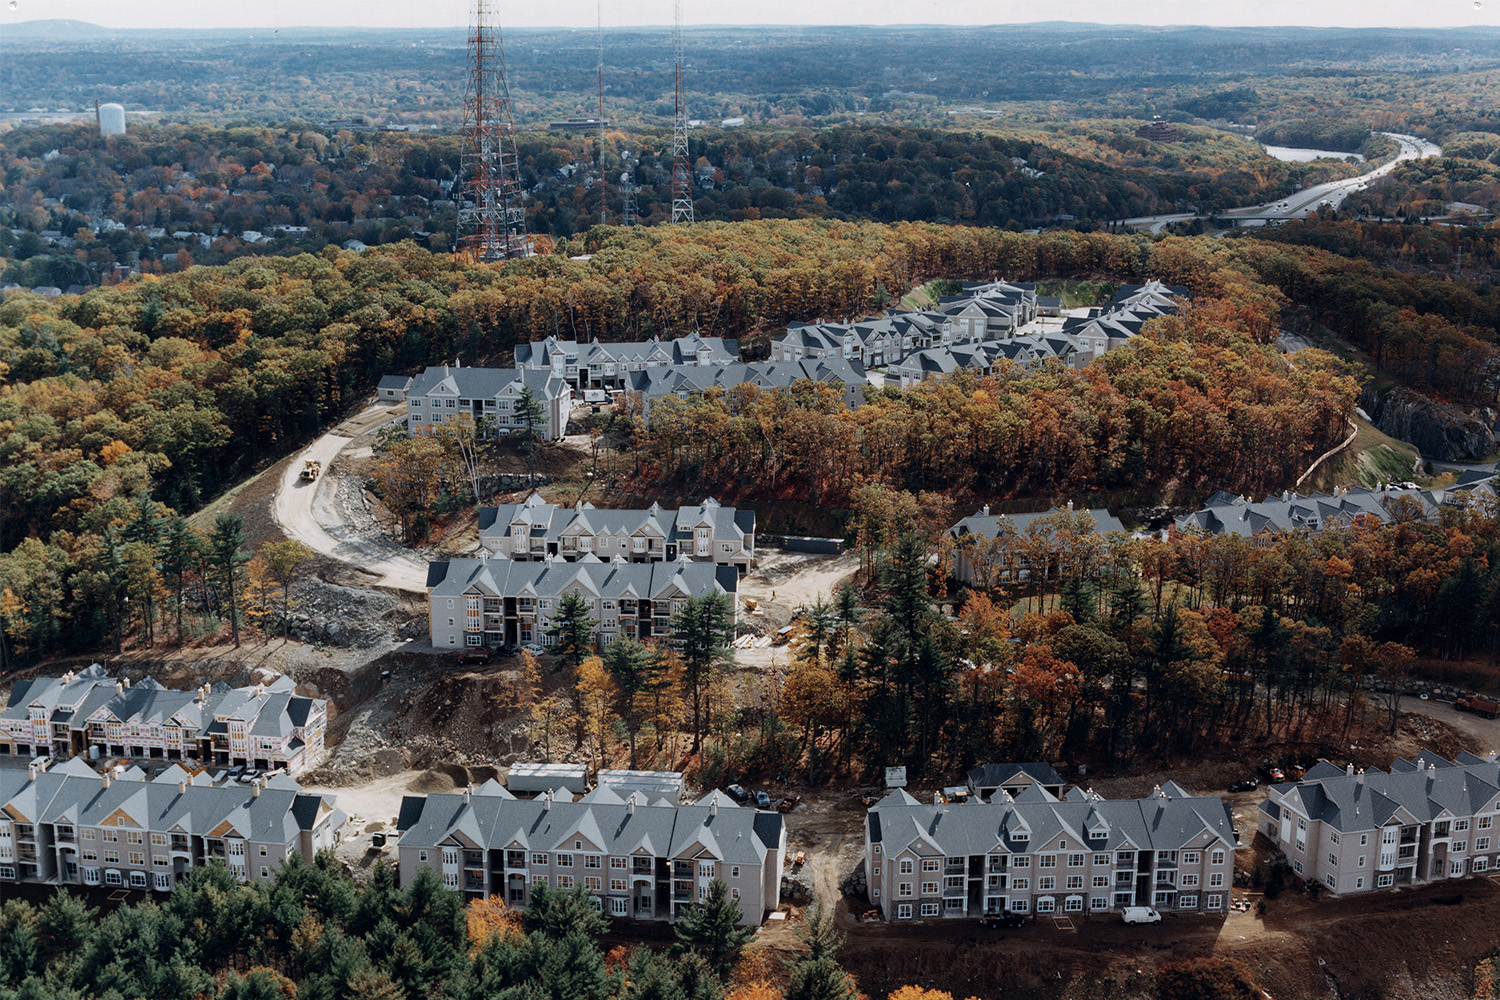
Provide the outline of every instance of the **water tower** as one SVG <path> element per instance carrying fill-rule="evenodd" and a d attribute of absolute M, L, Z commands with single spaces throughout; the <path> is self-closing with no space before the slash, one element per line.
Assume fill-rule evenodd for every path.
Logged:
<path fill-rule="evenodd" d="M 97 117 L 100 133 L 105 136 L 123 135 L 126 131 L 126 124 L 124 110 L 120 104 L 114 103 L 109 103 L 97 106 Z"/>

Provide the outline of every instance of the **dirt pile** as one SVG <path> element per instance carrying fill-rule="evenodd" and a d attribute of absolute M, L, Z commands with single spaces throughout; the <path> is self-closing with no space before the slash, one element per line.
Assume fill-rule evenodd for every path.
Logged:
<path fill-rule="evenodd" d="M 355 649 L 370 649 L 398 637 L 409 638 L 410 622 L 419 621 L 419 632 L 426 624 L 405 609 L 395 597 L 382 591 L 341 586 L 313 577 L 298 582 L 292 587 L 291 636 L 301 641 Z"/>

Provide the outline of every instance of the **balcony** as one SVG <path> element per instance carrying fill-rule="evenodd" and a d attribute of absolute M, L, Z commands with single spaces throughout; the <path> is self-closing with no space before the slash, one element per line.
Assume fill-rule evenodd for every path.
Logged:
<path fill-rule="evenodd" d="M 633 875 L 644 875 L 649 876 L 653 874 L 654 867 L 651 859 L 645 858 L 633 858 L 631 871 Z"/>

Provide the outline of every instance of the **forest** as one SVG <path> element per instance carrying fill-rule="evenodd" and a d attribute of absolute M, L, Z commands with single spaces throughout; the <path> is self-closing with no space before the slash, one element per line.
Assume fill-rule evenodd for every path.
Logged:
<path fill-rule="evenodd" d="M 150 272 L 227 262 L 241 256 L 308 253 L 353 239 L 372 245 L 416 239 L 436 251 L 452 247 L 455 210 L 446 192 L 458 164 L 458 138 L 451 134 L 356 131 L 289 123 L 276 127 L 143 126 L 107 141 L 89 126 L 32 126 L 0 135 L 0 254 L 10 259 L 0 280 L 29 286 L 109 283 L 137 263 Z M 696 166 L 695 215 L 700 221 L 799 218 L 933 222 L 1023 228 L 1047 224 L 1094 229 L 1118 219 L 1195 205 L 1207 211 L 1286 196 L 1301 186 L 1348 175 L 1353 169 L 1330 161 L 1295 163 L 1274 160 L 1245 138 L 1209 128 L 1191 129 L 1180 143 L 1156 144 L 1134 137 L 1134 121 L 1094 120 L 1031 130 L 976 122 L 975 131 L 865 125 L 829 129 L 695 130 L 689 144 Z M 555 132 L 522 132 L 518 148 L 530 232 L 570 237 L 597 223 L 600 207 L 618 224 L 624 204 L 618 177 L 628 168 L 637 187 L 638 222 L 666 222 L 670 191 L 670 135 L 650 129 L 626 133 L 612 128 L 605 136 L 606 185 L 599 186 L 597 137 Z"/>
<path fill-rule="evenodd" d="M 408 886 L 396 886 L 393 866 L 377 863 L 367 884 L 355 885 L 331 852 L 322 852 L 311 865 L 293 855 L 270 880 L 243 885 L 220 860 L 192 871 L 166 898 L 97 908 L 65 889 L 38 905 L 13 897 L 0 906 L 0 996 L 7 1000 L 82 1000 L 89 997 L 148 997 L 157 1000 L 404 1000 L 857 1000 L 856 980 L 837 963 L 843 936 L 818 912 L 803 925 L 804 949 L 785 960 L 749 944 L 753 929 L 734 927 L 741 914 L 722 882 L 715 882 L 704 906 L 674 923 L 667 947 L 617 941 L 586 892 L 533 887 L 526 909 L 512 909 L 499 899 L 466 903 L 425 865 Z M 947 994 L 903 987 L 894 1000 L 953 1000 Z"/>

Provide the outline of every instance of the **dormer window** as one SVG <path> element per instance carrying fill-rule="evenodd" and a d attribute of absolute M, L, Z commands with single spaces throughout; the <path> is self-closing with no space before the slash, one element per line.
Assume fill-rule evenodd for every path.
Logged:
<path fill-rule="evenodd" d="M 1029 831 L 1025 830 L 1017 830 L 1011 832 L 1011 839 L 1016 842 L 1024 843 L 1029 841 Z"/>

